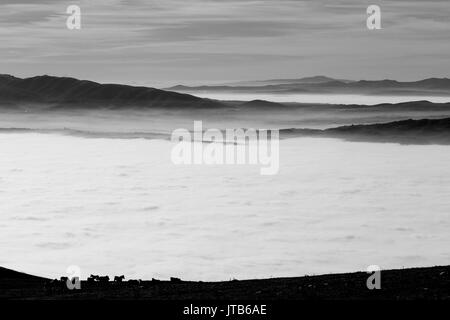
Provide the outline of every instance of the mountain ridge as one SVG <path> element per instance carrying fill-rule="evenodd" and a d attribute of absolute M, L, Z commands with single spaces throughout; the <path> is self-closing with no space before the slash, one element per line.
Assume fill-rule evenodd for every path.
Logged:
<path fill-rule="evenodd" d="M 379 80 L 360 80 L 356 81 L 335 79 L 323 76 L 318 76 L 299 79 L 288 79 L 284 82 L 281 80 L 264 80 L 257 83 L 241 82 L 236 84 L 218 85 L 187 86 L 181 85 L 166 88 L 166 90 L 173 90 L 179 92 L 190 92 L 194 93 L 198 91 L 207 92 L 218 92 L 275 93 L 311 93 L 334 94 L 338 93 L 347 94 L 353 94 L 357 93 L 364 94 L 402 94 L 421 95 L 425 94 L 436 95 L 450 95 L 450 79 L 445 77 L 443 78 L 429 78 L 416 81 L 400 81 L 387 79 Z M 309 82 L 308 79 L 314 79 Z"/>
<path fill-rule="evenodd" d="M 88 80 L 81 80 L 69 77 L 58 77 L 46 75 L 37 76 L 26 78 L 19 78 L 9 75 L 2 74 L 0 77 L 0 103 L 7 104 L 27 103 L 44 104 L 52 104 L 61 107 L 65 105 L 89 106 L 96 105 L 107 107 L 133 106 L 138 107 L 170 108 L 175 107 L 216 107 L 221 105 L 220 102 L 197 97 L 187 94 L 168 91 L 149 87 L 114 84 L 103 84 Z"/>
<path fill-rule="evenodd" d="M 282 137 L 303 136 L 337 138 L 353 141 L 378 142 L 387 142 L 405 144 L 435 144 L 450 145 L 450 118 L 430 119 L 410 119 L 380 123 L 347 125 L 324 129 L 311 129 L 293 128 L 280 130 Z"/>

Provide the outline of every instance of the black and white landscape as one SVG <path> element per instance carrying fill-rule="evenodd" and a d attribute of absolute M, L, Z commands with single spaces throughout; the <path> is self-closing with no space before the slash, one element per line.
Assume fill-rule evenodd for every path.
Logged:
<path fill-rule="evenodd" d="M 393 1 L 381 6 L 383 29 L 368 31 L 365 21 L 367 4 L 348 0 L 313 4 L 308 1 L 191 1 L 113 1 L 107 6 L 100 1 L 80 1 L 82 29 L 66 29 L 66 3 L 49 0 L 39 4 L 29 1 L 0 3 L 0 24 L 8 27 L 9 33 L 0 32 L 0 151 L 0 267 L 1 298 L 71 299 L 75 293 L 47 280 L 68 276 L 67 267 L 78 266 L 82 276 L 81 298 L 202 299 L 238 299 L 375 299 L 448 299 L 450 252 L 450 82 L 449 5 L 444 1 Z M 279 170 L 275 175 L 262 176 L 258 165 L 175 165 L 170 156 L 175 144 L 170 138 L 175 129 L 194 130 L 194 121 L 202 121 L 203 129 L 279 130 Z M 375 294 L 365 286 L 367 267 L 375 265 L 386 271 L 385 285 L 392 288 Z M 126 276 L 122 289 L 108 292 L 110 281 L 97 279 L 84 283 L 90 275 Z M 200 140 L 191 144 L 211 145 L 211 141 Z M 144 279 L 128 283 L 127 279 Z"/>

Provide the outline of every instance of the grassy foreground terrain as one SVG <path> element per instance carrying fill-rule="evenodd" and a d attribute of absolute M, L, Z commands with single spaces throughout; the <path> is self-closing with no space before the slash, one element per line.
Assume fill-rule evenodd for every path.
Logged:
<path fill-rule="evenodd" d="M 80 290 L 70 291 L 64 287 L 48 288 L 48 279 L 33 276 L 0 267 L 0 299 L 62 300 L 73 299 L 93 300 L 100 299 L 137 299 L 160 300 L 222 300 L 255 300 L 262 299 L 266 300 L 329 299 L 360 299 L 364 300 L 377 299 L 402 300 L 418 299 L 439 300 L 450 300 L 450 266 L 435 266 L 437 267 L 418 268 L 381 271 L 381 290 L 370 290 L 365 286 L 369 274 L 362 272 L 286 278 L 217 282 L 197 282 L 183 281 L 179 282 L 163 281 L 143 281 L 138 284 L 125 281 L 121 283 L 89 283 L 82 281 Z"/>

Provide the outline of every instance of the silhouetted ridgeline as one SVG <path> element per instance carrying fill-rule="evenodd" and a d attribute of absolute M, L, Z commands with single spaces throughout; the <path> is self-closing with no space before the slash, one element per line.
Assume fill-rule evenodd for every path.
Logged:
<path fill-rule="evenodd" d="M 250 101 L 239 104 L 239 107 L 248 108 L 253 108 L 264 109 L 266 108 L 271 109 L 275 109 L 286 108 L 286 105 L 279 103 L 262 100 L 254 100 Z"/>
<path fill-rule="evenodd" d="M 450 144 L 450 117 L 443 119 L 434 119 L 408 120 L 385 123 L 365 125 L 358 125 L 344 126 L 322 130 L 308 129 L 291 129 L 281 130 L 281 137 L 305 136 L 343 138 L 347 140 L 358 141 L 395 142 L 405 144 Z"/>
<path fill-rule="evenodd" d="M 184 281 L 174 278 L 169 281 L 154 280 L 150 281 L 133 280 L 96 282 L 90 283 L 82 280 L 81 290 L 69 290 L 64 286 L 52 288 L 47 287 L 49 280 L 32 276 L 28 276 L 0 267 L 0 299 L 87 299 L 91 300 L 102 299 L 129 299 L 174 300 L 209 299 L 220 300 L 242 300 L 331 299 L 390 299 L 394 300 L 405 299 L 450 299 L 450 266 L 439 266 L 435 267 L 418 268 L 381 271 L 381 290 L 369 290 L 366 285 L 369 274 L 362 272 L 272 279 L 213 282 L 204 282 Z"/>
<path fill-rule="evenodd" d="M 373 113 L 377 112 L 390 113 L 394 112 L 399 113 L 414 111 L 432 112 L 439 111 L 450 111 L 450 102 L 444 103 L 434 103 L 426 100 L 422 100 L 394 103 L 382 103 L 373 105 L 353 104 L 334 104 L 312 103 L 284 102 L 282 103 L 263 100 L 253 100 L 249 101 L 224 101 L 223 103 L 234 107 L 238 109 L 242 109 L 244 108 L 257 110 L 272 109 L 279 110 L 284 109 L 288 111 L 295 109 L 301 109 L 306 111 L 319 112 L 327 111 L 328 112 L 336 111 L 343 112 L 358 112 Z"/>
<path fill-rule="evenodd" d="M 64 77 L 40 76 L 22 79 L 7 75 L 0 75 L 0 104 L 13 105 L 21 103 L 54 105 L 56 107 L 63 107 L 69 105 L 75 105 L 81 107 L 91 106 L 104 107 L 116 107 L 127 106 L 151 108 L 186 108 L 193 107 L 197 108 L 208 107 L 215 107 L 220 106 L 220 102 L 199 98 L 191 95 L 172 92 L 146 87 L 137 87 L 125 85 L 113 84 L 102 84 L 90 81 Z"/>

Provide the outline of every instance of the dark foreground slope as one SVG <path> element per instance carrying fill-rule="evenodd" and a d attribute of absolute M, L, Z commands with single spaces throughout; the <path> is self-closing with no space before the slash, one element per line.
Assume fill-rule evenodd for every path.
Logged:
<path fill-rule="evenodd" d="M 241 300 L 256 299 L 275 300 L 298 299 L 390 299 L 394 300 L 405 299 L 450 299 L 450 266 L 406 269 L 396 270 L 382 270 L 381 275 L 381 290 L 368 290 L 366 284 L 369 274 L 363 272 L 300 277 L 296 278 L 277 278 L 273 279 L 217 282 L 194 282 L 142 281 L 139 285 L 126 282 L 120 283 L 89 284 L 83 281 L 81 285 L 81 290 L 74 291 L 58 288 L 50 290 L 44 289 L 46 280 L 30 276 L 24 277 L 20 274 L 4 269 L 0 269 L 0 299 L 87 299 L 91 300 L 100 299 L 132 299 L 177 300 L 205 299 L 216 300 Z"/>
<path fill-rule="evenodd" d="M 434 119 L 408 120 L 385 123 L 365 125 L 357 125 L 343 126 L 322 130 L 300 129 L 289 129 L 281 131 L 282 137 L 301 136 L 326 137 L 337 138 L 341 138 L 352 141 L 385 142 L 392 142 L 404 144 L 450 144 L 450 118 Z"/>
<path fill-rule="evenodd" d="M 102 84 L 90 81 L 76 79 L 63 77 L 43 76 L 21 79 L 8 75 L 0 75 L 0 105 L 6 105 L 31 104 L 52 106 L 60 108 L 76 106 L 79 107 L 119 107 L 164 108 L 188 108 L 215 107 L 221 104 L 207 99 L 202 99 L 195 96 L 145 87 L 137 87 L 125 85 L 113 84 Z"/>
<path fill-rule="evenodd" d="M 34 288 L 41 288 L 43 283 L 48 280 L 47 279 L 23 273 L 0 267 L 0 298 L 19 297 L 25 292 L 25 295 L 33 295 L 36 289 Z"/>

